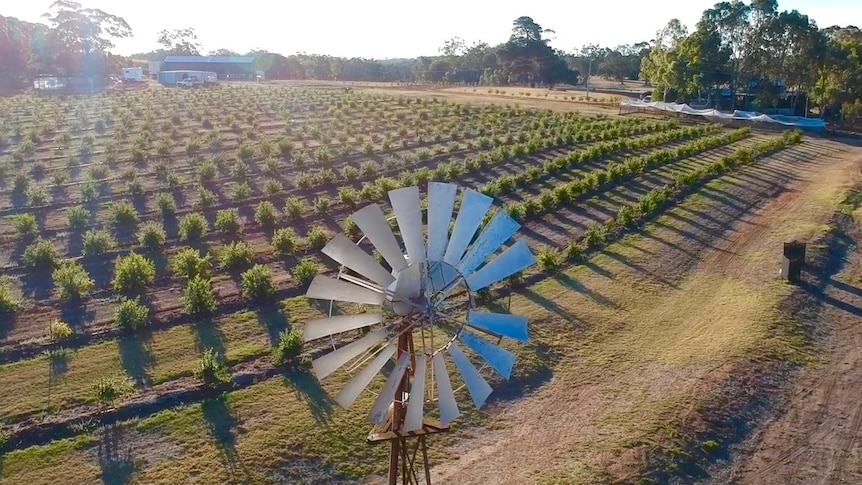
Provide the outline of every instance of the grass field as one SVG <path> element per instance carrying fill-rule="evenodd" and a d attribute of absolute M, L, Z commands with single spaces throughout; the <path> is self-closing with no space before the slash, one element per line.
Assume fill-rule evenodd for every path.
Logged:
<path fill-rule="evenodd" d="M 386 200 L 387 190 L 437 179 L 480 189 L 523 224 L 522 233 L 540 260 L 509 297 L 504 287 L 481 297 L 488 308 L 507 306 L 531 319 L 531 343 L 513 348 L 519 356 L 512 382 L 494 382 L 497 399 L 487 411 L 469 413 L 458 422 L 458 431 L 432 443 L 432 457 L 444 477 L 452 452 L 476 434 L 505 429 L 506 402 L 541 401 L 561 381 L 588 386 L 605 373 L 621 386 L 596 390 L 601 399 L 584 398 L 583 414 L 604 403 L 604 412 L 571 419 L 595 437 L 565 443 L 537 479 L 570 481 L 637 476 L 647 461 L 627 454 L 652 439 L 651 449 L 675 450 L 678 416 L 709 389 L 697 379 L 715 379 L 714 371 L 756 354 L 801 360 L 793 332 L 775 332 L 775 308 L 787 290 L 777 285 L 762 288 L 740 274 L 688 276 L 684 248 L 691 232 L 729 224 L 744 210 L 723 189 L 756 202 L 764 180 L 825 149 L 794 134 L 764 133 L 670 120 L 561 111 L 377 89 L 346 91 L 335 86 L 224 85 L 211 90 L 149 89 L 60 98 L 25 95 L 0 99 L 0 262 L 6 284 L 20 304 L 0 325 L 0 419 L 3 425 L 0 478 L 11 483 L 49 483 L 60 473 L 69 482 L 144 483 L 241 483 L 353 481 L 384 470 L 386 449 L 366 446 L 364 416 L 374 396 L 368 392 L 347 412 L 327 396 L 348 378 L 341 374 L 321 385 L 305 366 L 279 366 L 270 356 L 281 334 L 324 312 L 323 307 L 302 297 L 306 280 L 296 269 L 306 264 L 328 273 L 338 269 L 318 254 L 319 245 L 337 232 L 355 230 L 346 217 L 357 207 Z M 183 296 L 188 278 L 172 268 L 187 247 L 211 256 L 207 282 L 216 302 L 203 316 L 189 311 Z M 133 289 L 117 289 L 115 261 L 135 252 L 153 264 L 154 275 Z M 75 262 L 92 281 L 79 299 L 63 295 L 54 270 L 63 262 Z M 275 291 L 262 302 L 242 293 L 242 274 L 257 264 L 269 271 Z M 226 364 L 227 381 L 210 387 L 194 376 L 202 352 L 213 348 Z M 807 236 L 824 230 L 817 216 L 789 216 L 773 237 Z M 148 315 L 137 330 L 117 324 L 124 295 L 138 296 Z M 671 375 L 677 369 L 692 369 L 684 386 L 671 377 L 642 383 L 636 375 Z M 825 184 L 816 195 L 824 212 L 837 197 Z M 200 214 L 205 222 L 197 237 L 189 236 L 189 222 Z M 108 380 L 118 388 L 112 400 L 96 391 Z M 69 324 L 71 336 L 49 331 L 58 319 Z M 752 265 L 765 258 L 764 247 L 744 254 Z M 675 270 L 664 275 L 657 265 L 669 257 Z M 39 246 L 44 257 L 37 265 L 31 257 Z M 249 246 L 236 256 L 239 240 Z"/>

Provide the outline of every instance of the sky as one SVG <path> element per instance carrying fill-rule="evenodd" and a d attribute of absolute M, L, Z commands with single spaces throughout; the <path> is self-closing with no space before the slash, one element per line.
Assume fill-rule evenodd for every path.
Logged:
<path fill-rule="evenodd" d="M 258 48 L 287 55 L 299 52 L 347 57 L 394 58 L 436 55 L 445 40 L 457 35 L 469 43 L 482 40 L 494 45 L 508 39 L 514 18 L 527 15 L 544 28 L 553 30 L 551 46 L 567 51 L 592 43 L 608 47 L 650 40 L 673 16 L 692 29 L 705 9 L 710 8 L 717 0 L 660 0 L 653 2 L 638 0 L 579 1 L 575 0 L 536 1 L 438 0 L 431 2 L 412 2 L 401 0 L 286 0 L 201 1 L 196 0 L 79 0 L 85 7 L 98 8 L 123 18 L 132 26 L 133 38 L 116 40 L 115 53 L 125 55 L 157 49 L 158 32 L 163 29 L 195 28 L 204 53 L 221 48 L 228 48 L 241 53 Z M 820 27 L 854 25 L 862 27 L 862 0 L 779 0 L 779 10 L 797 10 L 813 19 Z M 53 0 L 0 0 L 0 14 L 34 22 L 38 22 Z"/>

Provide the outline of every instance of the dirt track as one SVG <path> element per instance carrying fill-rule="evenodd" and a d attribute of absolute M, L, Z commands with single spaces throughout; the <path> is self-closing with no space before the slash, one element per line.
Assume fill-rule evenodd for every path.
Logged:
<path fill-rule="evenodd" d="M 828 335 L 823 342 L 820 362 L 803 371 L 787 394 L 782 414 L 767 424 L 740 449 L 736 461 L 719 483 L 806 484 L 862 483 L 862 399 L 859 394 L 862 384 L 862 258 L 857 247 L 862 238 L 862 225 L 858 218 L 843 217 L 832 240 L 829 265 L 838 270 L 834 275 L 824 274 L 824 288 L 807 296 L 806 304 L 815 307 L 816 315 L 812 324 Z"/>
<path fill-rule="evenodd" d="M 612 267 L 612 279 L 639 278 L 651 284 L 668 284 L 671 288 L 638 318 L 703 320 L 702 325 L 725 325 L 746 317 L 745 310 L 721 320 L 721 314 L 734 311 L 735 300 L 726 301 L 724 294 L 733 296 L 734 282 L 742 280 L 759 286 L 774 285 L 777 266 L 774 256 L 782 241 L 792 237 L 812 238 L 834 212 L 836 197 L 852 183 L 847 173 L 855 173 L 862 159 L 857 148 L 813 139 L 800 148 L 767 160 L 736 176 L 716 190 L 705 189 L 704 198 L 675 214 L 685 221 L 673 226 L 660 222 L 648 237 L 651 244 L 642 244 L 643 258 L 629 258 L 624 272 Z M 608 480 L 629 480 L 637 476 L 648 451 L 644 446 L 624 446 L 616 452 L 602 451 L 614 440 L 615 428 L 602 422 L 602 415 L 633 412 L 620 389 L 639 388 L 653 396 L 679 396 L 692 407 L 667 416 L 668 422 L 683 420 L 695 405 L 691 399 L 715 389 L 727 376 L 723 364 L 675 367 L 633 357 L 633 365 L 618 371 L 580 361 L 580 355 L 566 355 L 555 370 L 553 378 L 532 394 L 489 411 L 499 426 L 462 441 L 452 451 L 458 458 L 433 467 L 432 479 L 438 483 L 532 483 L 550 478 L 560 483 L 591 483 Z M 862 331 L 854 327 L 857 336 L 840 338 L 831 351 L 840 353 L 826 364 L 825 376 L 811 376 L 820 386 L 807 398 L 803 395 L 798 419 L 791 418 L 766 434 L 762 455 L 734 476 L 742 483 L 758 483 L 758 471 L 771 478 L 768 483 L 810 483 L 812 477 L 826 478 L 823 483 L 834 483 L 841 477 L 859 479 L 859 435 L 862 424 L 862 402 L 857 397 L 862 371 L 848 377 L 843 370 L 862 361 Z M 860 295 L 857 265 L 856 283 L 845 282 L 826 291 L 837 299 L 839 291 L 856 299 L 826 312 L 844 312 L 845 321 L 858 320 Z M 798 428 L 809 443 L 792 443 L 787 431 Z M 775 467 L 762 471 L 756 463 L 769 463 L 772 456 L 778 456 L 781 473 Z M 697 346 L 697 335 L 679 339 L 685 345 Z M 603 306 L 625 304 L 606 294 Z M 833 405 L 818 411 L 830 391 Z M 591 290 L 594 280 L 578 281 Z M 608 338 L 629 338 L 625 331 Z M 598 274 L 609 268 L 599 262 Z"/>

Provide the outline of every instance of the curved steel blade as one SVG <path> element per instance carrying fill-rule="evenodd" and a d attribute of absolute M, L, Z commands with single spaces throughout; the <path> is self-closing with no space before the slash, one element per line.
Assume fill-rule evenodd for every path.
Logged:
<path fill-rule="evenodd" d="M 317 274 L 307 290 L 306 296 L 310 298 L 348 302 L 363 303 L 381 305 L 384 300 L 384 294 L 346 282 L 334 279 L 325 275 Z"/>
<path fill-rule="evenodd" d="M 459 210 L 444 258 L 445 263 L 456 266 L 476 232 L 484 216 L 490 207 L 493 199 L 472 189 L 466 189 Z"/>
<path fill-rule="evenodd" d="M 361 313 L 350 315 L 341 315 L 323 318 L 309 320 L 305 325 L 303 329 L 304 339 L 305 342 L 355 329 L 362 328 L 381 322 L 384 319 L 382 313 Z"/>
<path fill-rule="evenodd" d="M 389 407 L 393 402 L 397 388 L 403 376 L 409 362 L 409 353 L 405 352 L 399 358 L 393 370 L 388 377 L 384 386 L 377 398 L 367 419 L 368 422 L 378 424 L 384 422 L 387 417 Z"/>
<path fill-rule="evenodd" d="M 428 187 L 428 230 L 427 259 L 431 261 L 442 261 L 448 243 L 449 229 L 457 191 L 457 186 L 453 184 L 437 182 L 429 182 Z"/>
<path fill-rule="evenodd" d="M 335 261 L 378 284 L 385 287 L 394 281 L 394 277 L 384 268 L 370 255 L 342 234 L 337 234 L 322 250 L 323 253 Z"/>
<path fill-rule="evenodd" d="M 479 236 L 462 260 L 456 266 L 458 271 L 463 275 L 467 276 L 483 263 L 486 259 L 500 248 L 502 244 L 515 234 L 521 225 L 513 219 L 504 211 L 497 211 L 490 221 L 483 229 Z"/>
<path fill-rule="evenodd" d="M 395 343 L 390 343 L 365 367 L 348 382 L 335 398 L 335 400 L 341 407 L 346 409 L 353 404 L 363 389 L 365 389 L 371 381 L 379 372 L 396 351 L 396 347 Z"/>
<path fill-rule="evenodd" d="M 477 408 L 482 406 L 492 391 L 491 387 L 474 366 L 454 341 L 449 348 L 449 353 L 465 384 Z"/>
<path fill-rule="evenodd" d="M 403 242 L 411 263 L 420 263 L 426 261 L 426 253 L 424 240 L 419 188 L 414 186 L 389 191 L 389 196 Z"/>
<path fill-rule="evenodd" d="M 535 259 L 526 244 L 523 240 L 519 240 L 494 259 L 477 271 L 468 277 L 466 281 L 468 286 L 472 291 L 476 291 L 512 275 L 534 264 Z"/>
<path fill-rule="evenodd" d="M 353 220 L 389 264 L 395 272 L 400 271 L 407 267 L 407 263 L 400 247 L 379 205 L 377 204 L 371 204 L 356 212 L 351 216 Z"/>
<path fill-rule="evenodd" d="M 415 298 L 419 296 L 421 292 L 421 265 L 410 265 L 405 269 L 398 273 L 396 277 L 396 282 L 394 286 L 394 296 L 396 301 L 405 301 L 411 298 Z"/>
<path fill-rule="evenodd" d="M 415 358 L 415 364 L 414 373 L 409 396 L 407 409 L 403 426 L 403 430 L 408 432 L 422 429 L 424 409 L 424 405 L 425 379 L 427 371 L 426 354 L 418 354 Z"/>
<path fill-rule="evenodd" d="M 484 360 L 504 378 L 508 380 L 511 375 L 511 371 L 516 358 L 513 353 L 482 338 L 470 332 L 462 330 L 459 335 L 459 339 Z"/>
<path fill-rule="evenodd" d="M 343 347 L 337 349 L 316 359 L 311 363 L 316 376 L 321 380 L 325 378 L 333 372 L 351 360 L 369 349 L 386 338 L 386 334 L 384 329 L 379 329 Z"/>
<path fill-rule="evenodd" d="M 447 424 L 451 422 L 460 415 L 460 414 L 454 394 L 442 352 L 438 352 L 433 356 L 432 361 L 434 375 L 437 385 L 440 420 L 442 424 Z"/>
<path fill-rule="evenodd" d="M 528 332 L 527 317 L 509 314 L 479 312 L 469 311 L 467 320 L 469 325 L 493 334 L 521 341 L 528 341 Z"/>

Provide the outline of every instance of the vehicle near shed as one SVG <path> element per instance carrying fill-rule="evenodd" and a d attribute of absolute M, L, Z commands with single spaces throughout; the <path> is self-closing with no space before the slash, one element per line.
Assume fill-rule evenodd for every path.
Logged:
<path fill-rule="evenodd" d="M 179 71 L 160 71 L 157 75 L 157 79 L 160 84 L 167 86 L 180 86 L 180 82 L 188 79 L 200 81 L 199 84 L 206 85 L 216 84 L 218 76 L 215 72 L 186 70 L 181 70 Z"/>
<path fill-rule="evenodd" d="M 121 81 L 125 83 L 132 82 L 139 82 L 143 80 L 143 71 L 142 67 L 123 67 L 121 75 Z"/>

